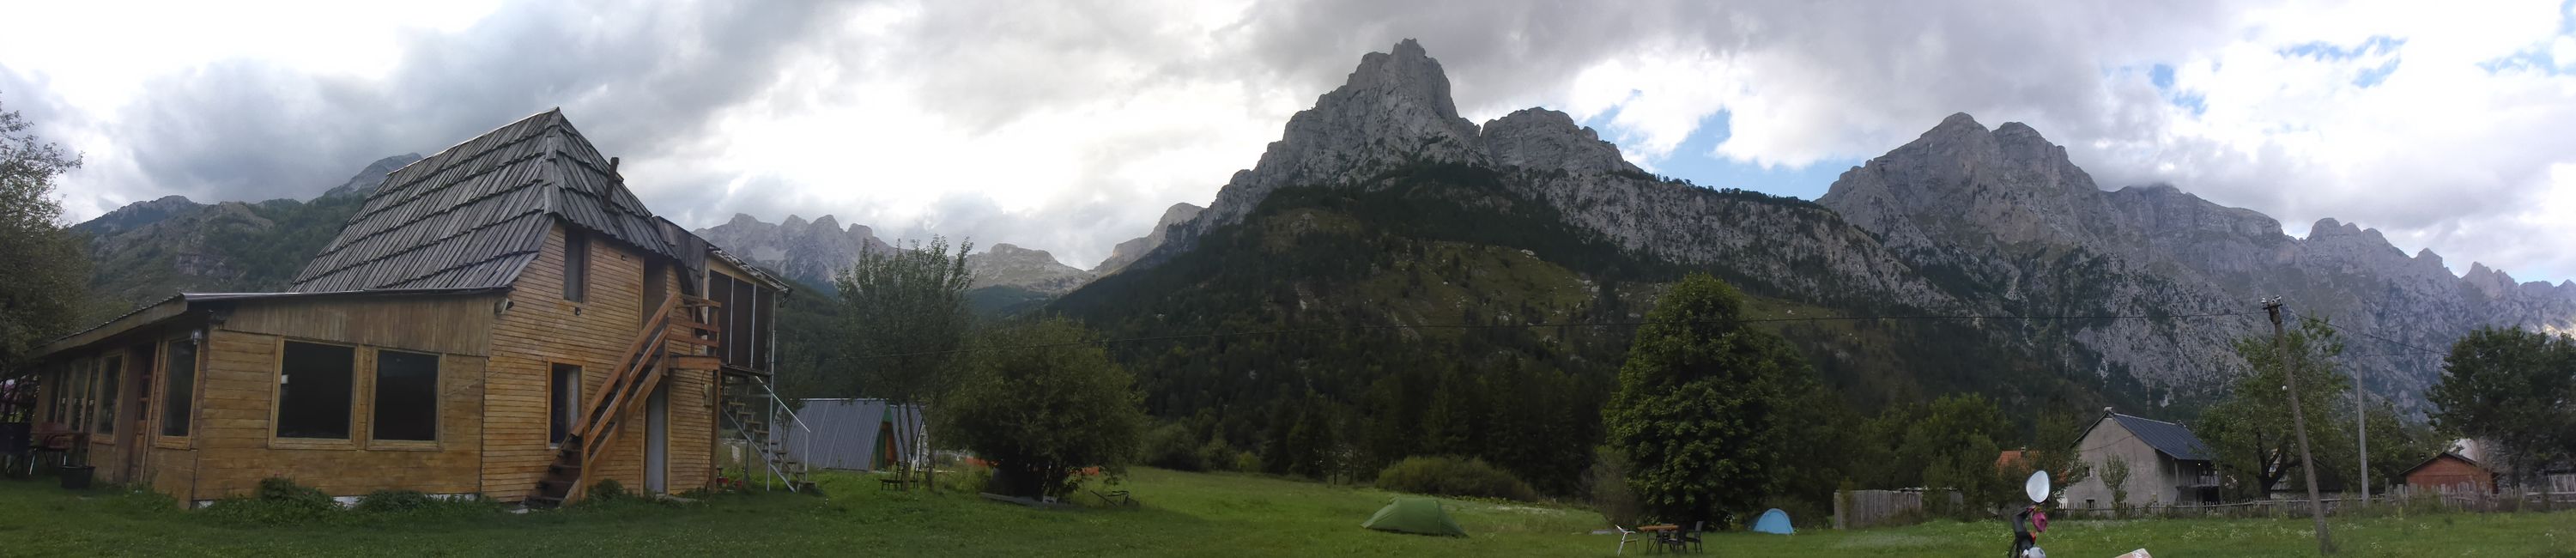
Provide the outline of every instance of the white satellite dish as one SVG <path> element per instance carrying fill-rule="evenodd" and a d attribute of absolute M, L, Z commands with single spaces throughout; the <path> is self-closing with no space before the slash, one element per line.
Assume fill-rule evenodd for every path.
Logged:
<path fill-rule="evenodd" d="M 2044 502 L 2051 491 L 2051 481 L 2046 471 L 2036 471 L 2028 479 L 2025 484 L 2025 490 L 2026 494 L 2034 504 Z"/>

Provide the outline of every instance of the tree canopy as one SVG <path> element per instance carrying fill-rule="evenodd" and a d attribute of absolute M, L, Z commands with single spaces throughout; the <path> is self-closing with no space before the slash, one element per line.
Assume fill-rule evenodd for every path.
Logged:
<path fill-rule="evenodd" d="M 812 379 L 823 395 L 843 397 L 862 396 L 886 398 L 900 402 L 922 402 L 942 392 L 946 369 L 966 338 L 970 324 L 965 294 L 973 278 L 964 260 L 973 243 L 960 243 L 952 253 L 945 239 L 934 237 L 927 245 L 915 241 L 895 250 L 865 250 L 851 267 L 836 274 L 846 346 L 843 350 L 847 373 Z"/>
<path fill-rule="evenodd" d="M 9 280 L 0 282 L 0 374 L 12 371 L 44 343 L 67 331 L 78 316 L 85 296 L 89 265 L 79 239 L 60 225 L 61 204 L 54 198 L 55 178 L 81 165 L 80 157 L 27 131 L 33 126 L 17 112 L 0 110 L 0 240 L 0 265 L 9 270 Z"/>
<path fill-rule="evenodd" d="M 940 427 L 960 445 L 994 464 L 996 492 L 1027 496 L 1068 494 L 1075 486 L 1075 473 L 1091 466 L 1119 472 L 1139 456 L 1146 421 L 1131 373 L 1112 362 L 1100 346 L 1090 345 L 1086 329 L 1061 317 L 997 326 L 978 339 L 976 348 L 960 360 L 955 383 L 944 404 L 932 409 Z"/>
<path fill-rule="evenodd" d="M 2455 342 L 2445 361 L 2443 377 L 2427 392 L 2427 398 L 2435 407 L 2430 419 L 2443 431 L 2488 441 L 2498 450 L 2506 468 L 2526 480 L 2544 464 L 2576 455 L 2576 340 L 2515 328 L 2482 328 Z"/>
<path fill-rule="evenodd" d="M 1742 296 L 1731 286 L 1705 274 L 1693 274 L 1674 286 L 1648 315 L 1619 374 L 1619 389 L 1604 414 L 1610 446 L 1627 454 L 1632 461 L 1627 480 L 1648 515 L 1668 521 L 1708 520 L 1725 525 L 1737 514 L 1756 509 L 1778 483 L 1774 470 L 1782 461 L 1785 414 L 1797 387 L 1812 381 L 1813 373 L 1781 337 L 1744 325 Z"/>
<path fill-rule="evenodd" d="M 2216 465 L 2230 484 L 2224 488 L 2237 498 L 2259 497 L 2296 471 L 2299 465 L 2296 433 L 2288 405 L 2284 357 L 2273 335 L 2261 334 L 2239 338 L 2233 345 L 2249 372 L 2233 382 L 2229 397 L 2206 410 L 2192 429 L 2216 454 Z M 2338 442 L 2353 437 L 2339 427 L 2351 422 L 2336 419 L 2336 402 L 2346 398 L 2351 383 L 2334 369 L 2335 360 L 2345 348 L 2337 333 L 2324 321 L 2310 316 L 2286 331 L 2290 369 L 2295 371 L 2313 455 L 2319 463 L 2330 465 L 2339 461 L 2333 457 L 2353 455 Z"/>

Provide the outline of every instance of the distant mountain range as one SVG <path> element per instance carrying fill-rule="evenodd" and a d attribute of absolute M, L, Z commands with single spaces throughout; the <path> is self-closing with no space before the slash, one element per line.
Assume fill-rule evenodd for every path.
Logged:
<path fill-rule="evenodd" d="M 1332 227 L 1322 216 L 1302 225 L 1248 219 L 1283 191 L 1321 188 L 1354 196 L 1410 188 L 1422 169 L 1443 165 L 1491 172 L 1445 202 L 1475 206 L 1479 195 L 1507 195 L 1542 201 L 1558 222 L 1640 259 L 1719 274 L 1759 295 L 1848 315 L 2161 316 L 2155 319 L 1997 320 L 1976 322 L 1986 341 L 2132 397 L 2158 404 L 2208 397 L 2238 368 L 2227 341 L 2263 331 L 2259 316 L 2180 316 L 2256 312 L 2258 296 L 2283 295 L 2297 314 L 2329 317 L 2348 332 L 2346 363 L 2371 389 L 2412 409 L 2438 373 L 2439 358 L 2380 340 L 2382 336 L 2438 350 L 2477 325 L 2522 325 L 2564 330 L 2576 326 L 2576 284 L 2520 283 L 2481 264 L 2455 278 L 2429 250 L 2408 257 L 2374 231 L 2328 219 L 2303 239 L 2286 236 L 2277 222 L 2254 211 L 2219 206 L 2164 184 L 2104 191 L 2036 130 L 2015 122 L 1989 130 L 1964 113 L 1946 119 L 1915 140 L 1844 174 L 1814 203 L 1726 193 L 1656 178 L 1623 161 L 1616 148 L 1558 112 L 1531 108 L 1479 125 L 1458 117 L 1440 66 L 1409 40 L 1388 53 L 1369 53 L 1344 84 L 1295 117 L 1254 167 L 1235 174 L 1204 212 L 1171 228 L 1171 238 L 1121 274 L 1136 275 L 1190 254 L 1219 231 L 1267 227 Z M 1425 231 L 1433 237 L 1502 234 L 1468 218 L 1455 230 Z M 1321 288 L 1287 274 L 1270 289 L 1303 295 Z M 1825 361 L 1860 347 L 1810 345 Z M 1576 256 L 1537 251 L 1540 260 L 1574 262 Z M 1069 295 L 1078 301 L 1110 279 Z"/>
<path fill-rule="evenodd" d="M 2397 344 L 2441 350 L 2469 329 L 2490 324 L 2576 330 L 2576 283 L 2521 282 L 2479 263 L 2455 277 L 2433 252 L 2401 253 L 2376 231 L 2326 218 L 2299 239 L 2259 212 L 2216 205 L 2168 184 L 2104 189 L 2036 129 L 2014 122 L 1989 129 L 1966 114 L 1952 115 L 1914 140 L 1843 174 L 1814 202 L 1697 186 L 1650 175 L 1563 113 L 1532 107 L 1478 125 L 1458 116 L 1443 69 L 1418 44 L 1408 41 L 1364 58 L 1345 83 L 1293 117 L 1254 166 L 1234 174 L 1208 206 L 1173 204 L 1155 226 L 1088 270 L 1064 264 L 1047 252 L 998 242 L 972 257 L 980 306 L 996 313 L 1050 307 L 1124 333 L 1331 324 L 1378 326 L 1640 315 L 1663 285 L 1684 271 L 1710 272 L 1735 283 L 1782 315 L 2159 316 L 2153 319 L 1965 320 L 1946 325 L 1781 326 L 1848 388 L 1899 400 L 1934 391 L 1993 388 L 1999 378 L 2047 377 L 2068 389 L 2155 406 L 2207 398 L 2237 367 L 2226 342 L 2264 329 L 2251 313 L 2259 296 L 2284 296 L 2297 314 L 2330 317 L 2350 334 L 2346 363 L 2374 391 L 2415 409 L 2440 360 Z M 130 205 L 73 227 L 90 236 L 97 291 L 130 305 L 173 292 L 279 289 L 391 170 L 420 158 L 407 154 L 378 160 L 311 201 L 197 203 L 177 195 Z M 697 232 L 734 254 L 818 288 L 865 250 L 890 248 L 866 226 L 790 216 L 775 224 L 741 215 Z M 2012 371 L 1976 378 L 1978 367 Z"/>

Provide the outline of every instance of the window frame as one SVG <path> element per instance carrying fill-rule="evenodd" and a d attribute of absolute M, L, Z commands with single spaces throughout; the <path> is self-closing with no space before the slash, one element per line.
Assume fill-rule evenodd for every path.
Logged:
<path fill-rule="evenodd" d="M 588 365 L 576 362 L 548 361 L 545 389 L 546 413 L 548 432 L 545 439 L 548 449 L 560 448 L 562 441 L 568 438 L 578 426 L 579 412 L 587 376 Z M 572 374 L 569 392 L 559 398 L 554 389 L 559 368 L 569 367 Z M 563 436 L 558 438 L 553 431 L 555 415 L 559 410 L 568 414 L 564 415 Z"/>
<path fill-rule="evenodd" d="M 437 352 L 382 348 L 372 348 L 368 369 L 371 373 L 365 378 L 365 395 L 367 420 L 364 420 L 368 449 L 437 449 L 444 440 L 440 435 L 441 420 L 444 416 L 443 402 L 445 373 L 443 369 L 446 355 Z M 430 440 L 385 439 L 378 436 L 378 430 L 384 422 L 377 414 L 382 408 L 380 399 L 384 393 L 382 383 L 384 354 L 389 352 L 430 357 L 429 418 Z"/>
<path fill-rule="evenodd" d="M 124 387 L 121 376 L 128 367 L 128 357 L 123 347 L 110 350 L 96 361 L 98 373 L 94 375 L 90 391 L 94 394 L 91 409 L 91 423 L 86 430 L 92 434 L 92 441 L 113 440 L 118 434 L 116 424 L 118 420 L 117 413 L 122 410 L 118 404 Z"/>
<path fill-rule="evenodd" d="M 187 448 L 193 437 L 194 429 L 197 425 L 196 414 L 200 409 L 196 402 L 203 386 L 205 342 L 196 338 L 192 332 L 164 339 L 156 363 L 162 370 L 153 380 L 156 385 L 150 387 L 157 396 L 153 403 L 151 428 L 158 444 L 164 447 Z M 190 381 L 185 394 L 173 394 L 168 385 L 176 376 L 172 368 L 174 352 L 171 348 L 183 344 L 190 345 L 192 349 L 189 355 Z M 174 403 L 184 404 L 186 408 L 180 411 L 186 425 L 180 434 L 173 435 L 168 432 L 170 419 L 169 406 Z"/>
<path fill-rule="evenodd" d="M 588 237 L 577 228 L 566 226 L 564 230 L 564 260 L 562 266 L 563 289 L 562 296 L 567 301 L 575 303 L 585 303 L 589 276 L 591 247 Z"/>
<path fill-rule="evenodd" d="M 299 449 L 355 449 L 359 443 L 358 435 L 362 430 L 358 403 L 363 379 L 358 371 L 372 368 L 371 353 L 354 344 L 278 336 L 273 345 L 274 360 L 269 378 L 272 390 L 268 426 L 270 448 Z M 350 365 L 348 433 L 342 438 L 285 437 L 280 434 L 284 412 L 284 383 L 278 380 L 285 375 L 286 358 L 286 346 L 291 343 L 343 347 L 351 351 Z"/>

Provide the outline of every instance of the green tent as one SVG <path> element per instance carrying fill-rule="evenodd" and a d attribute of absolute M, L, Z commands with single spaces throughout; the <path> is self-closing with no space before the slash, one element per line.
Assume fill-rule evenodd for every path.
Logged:
<path fill-rule="evenodd" d="M 1444 510 L 1436 499 L 1424 498 L 1398 497 L 1361 525 L 1365 528 L 1386 531 L 1431 535 L 1465 537 L 1465 532 Z"/>

